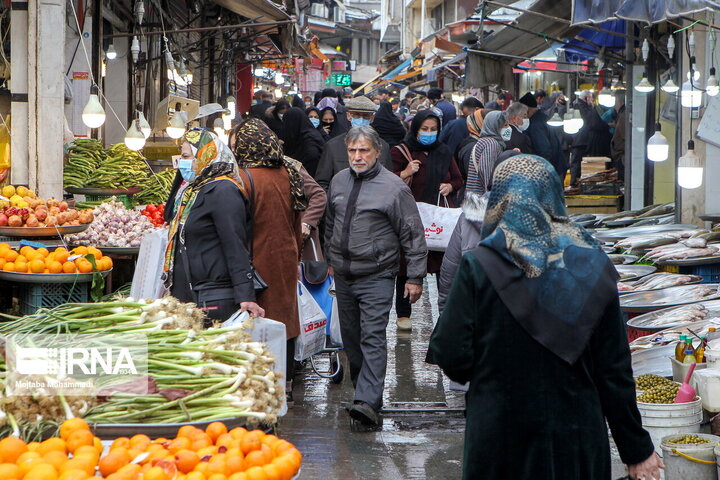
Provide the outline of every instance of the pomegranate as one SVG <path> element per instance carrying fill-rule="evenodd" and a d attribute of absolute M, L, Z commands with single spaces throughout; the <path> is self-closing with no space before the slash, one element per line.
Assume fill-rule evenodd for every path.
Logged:
<path fill-rule="evenodd" d="M 13 215 L 8 218 L 8 225 L 12 227 L 18 227 L 22 226 L 23 222 L 22 218 L 18 215 Z"/>
<path fill-rule="evenodd" d="M 8 216 L 3 213 L 0 213 L 0 226 L 8 226 Z"/>

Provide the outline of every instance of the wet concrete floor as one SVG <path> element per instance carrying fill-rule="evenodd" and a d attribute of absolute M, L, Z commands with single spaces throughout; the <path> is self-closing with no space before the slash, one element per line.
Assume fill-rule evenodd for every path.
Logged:
<path fill-rule="evenodd" d="M 461 479 L 464 429 L 464 394 L 450 389 L 449 381 L 438 368 L 424 362 L 428 341 L 438 314 L 436 280 L 431 277 L 425 284 L 423 296 L 413 307 L 413 329 L 411 333 L 397 332 L 393 310 L 387 330 L 388 364 L 383 407 L 391 411 L 383 415 L 382 427 L 374 431 L 360 431 L 352 426 L 344 406 L 353 399 L 352 386 L 347 368 L 343 382 L 337 385 L 314 374 L 309 364 L 297 376 L 294 392 L 295 405 L 279 423 L 279 434 L 296 445 L 304 455 L 300 478 L 309 480 L 332 479 L 354 480 L 377 479 L 387 480 L 436 479 Z M 627 474 L 613 447 L 613 480 Z M 321 358 L 318 367 L 328 370 L 329 360 Z"/>

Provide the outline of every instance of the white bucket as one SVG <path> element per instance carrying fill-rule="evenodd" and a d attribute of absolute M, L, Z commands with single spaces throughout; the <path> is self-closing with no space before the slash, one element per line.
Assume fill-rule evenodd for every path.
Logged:
<path fill-rule="evenodd" d="M 672 365 L 673 379 L 675 382 L 682 383 L 690 368 L 691 364 L 685 364 L 678 361 L 673 357 L 669 357 L 671 361 Z M 698 371 L 707 368 L 707 363 L 697 363 L 696 366 L 695 371 Z"/>
<path fill-rule="evenodd" d="M 720 371 L 713 369 L 706 369 L 693 374 L 693 382 L 696 386 L 697 393 L 701 396 L 702 400 L 703 408 L 708 411 L 714 413 L 720 412 Z"/>
<path fill-rule="evenodd" d="M 698 397 L 695 401 L 677 404 L 654 404 L 641 402 L 637 403 L 642 419 L 642 425 L 650 435 L 657 453 L 662 456 L 663 452 L 660 446 L 662 438 L 673 435 L 698 433 L 703 419 L 702 400 Z"/>
<path fill-rule="evenodd" d="M 664 453 L 663 460 L 665 467 L 664 474 L 665 480 L 718 480 L 717 463 L 714 449 L 720 440 L 718 436 L 706 434 L 696 434 L 700 437 L 709 440 L 709 443 L 694 445 L 673 444 L 669 442 L 680 435 L 667 436 L 662 439 L 661 446 Z"/>
<path fill-rule="evenodd" d="M 720 351 L 716 350 L 710 350 L 706 349 L 705 354 L 705 358 L 708 369 L 720 369 Z"/>

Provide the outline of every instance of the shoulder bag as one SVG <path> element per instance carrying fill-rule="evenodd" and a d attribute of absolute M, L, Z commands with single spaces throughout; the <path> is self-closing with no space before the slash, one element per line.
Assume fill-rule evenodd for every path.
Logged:
<path fill-rule="evenodd" d="M 411 155 L 409 150 L 406 145 L 401 143 L 393 148 L 397 148 L 409 163 L 410 163 L 414 160 Z M 409 186 L 413 185 L 412 184 L 414 175 L 402 180 Z"/>

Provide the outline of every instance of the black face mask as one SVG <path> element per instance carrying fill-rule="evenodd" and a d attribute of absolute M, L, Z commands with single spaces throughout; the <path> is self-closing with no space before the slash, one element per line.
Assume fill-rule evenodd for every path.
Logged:
<path fill-rule="evenodd" d="M 321 125 L 324 126 L 330 126 L 335 122 L 333 121 L 325 122 L 327 121 L 321 121 Z"/>

